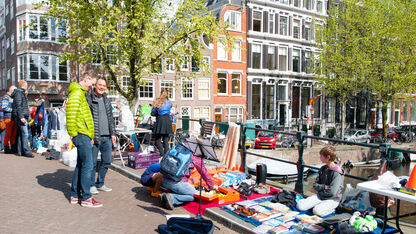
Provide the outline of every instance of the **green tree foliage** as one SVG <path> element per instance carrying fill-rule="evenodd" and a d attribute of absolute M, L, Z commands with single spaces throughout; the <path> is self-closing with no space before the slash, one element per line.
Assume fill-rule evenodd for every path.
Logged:
<path fill-rule="evenodd" d="M 382 115 L 384 130 L 386 124 L 387 114 L 387 105 L 394 100 L 397 94 L 410 92 L 415 84 L 415 76 L 416 22 L 415 18 L 416 6 L 415 1 L 399 0 L 347 0 L 331 5 L 326 23 L 317 31 L 317 44 L 322 51 L 319 62 L 323 65 L 316 69 L 320 83 L 328 93 L 337 96 L 340 102 L 344 103 L 362 91 L 367 91 L 374 94 L 377 99 L 382 105 Z"/>
<path fill-rule="evenodd" d="M 203 62 L 201 36 L 204 35 L 208 38 L 215 38 L 218 33 L 223 32 L 223 28 L 219 25 L 214 16 L 207 11 L 204 5 L 205 0 L 178 0 L 176 5 L 170 0 L 97 0 L 93 1 L 83 0 L 49 0 L 49 16 L 55 18 L 68 21 L 68 35 L 64 41 L 70 50 L 63 55 L 64 59 L 70 60 L 79 63 L 88 63 L 92 61 L 97 61 L 101 63 L 101 67 L 109 76 L 110 81 L 116 86 L 116 90 L 129 101 L 131 107 L 137 100 L 137 90 L 147 77 L 154 73 L 160 73 L 161 63 L 173 60 L 175 64 L 175 69 L 179 72 L 183 61 L 193 59 L 195 64 L 202 66 L 207 65 Z M 122 89 L 120 75 L 126 75 L 130 77 L 127 91 Z"/>

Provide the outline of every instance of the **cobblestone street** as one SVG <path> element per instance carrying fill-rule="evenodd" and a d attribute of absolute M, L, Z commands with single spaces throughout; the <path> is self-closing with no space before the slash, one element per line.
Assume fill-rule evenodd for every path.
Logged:
<path fill-rule="evenodd" d="M 12 155 L 0 154 L 0 233 L 155 233 L 158 225 L 166 223 L 165 214 L 191 214 L 182 208 L 176 208 L 172 212 L 160 207 L 158 199 L 151 197 L 146 189 L 138 183 L 111 170 L 107 174 L 106 185 L 114 190 L 110 193 L 102 192 L 94 197 L 105 205 L 101 208 L 84 208 L 79 205 L 73 205 L 69 204 L 70 188 L 73 168 L 68 167 L 57 161 L 45 160 L 43 156 L 37 156 L 33 159 Z M 217 223 L 215 233 L 235 233 L 235 232 Z"/>

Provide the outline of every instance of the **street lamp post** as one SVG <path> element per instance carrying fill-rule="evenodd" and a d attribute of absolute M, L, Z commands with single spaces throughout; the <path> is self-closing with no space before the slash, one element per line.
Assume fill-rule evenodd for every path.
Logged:
<path fill-rule="evenodd" d="M 310 107 L 311 121 L 312 135 L 314 135 L 314 110 L 313 106 Z M 310 147 L 311 146 L 312 148 L 313 144 L 313 139 L 311 139 Z"/>

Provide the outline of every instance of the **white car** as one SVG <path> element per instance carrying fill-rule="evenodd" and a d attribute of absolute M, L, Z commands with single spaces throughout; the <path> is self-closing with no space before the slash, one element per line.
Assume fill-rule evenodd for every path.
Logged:
<path fill-rule="evenodd" d="M 354 142 L 367 143 L 367 144 L 370 143 L 371 136 L 368 130 L 356 130 L 350 129 L 349 131 L 348 129 L 344 135 L 345 140 Z"/>

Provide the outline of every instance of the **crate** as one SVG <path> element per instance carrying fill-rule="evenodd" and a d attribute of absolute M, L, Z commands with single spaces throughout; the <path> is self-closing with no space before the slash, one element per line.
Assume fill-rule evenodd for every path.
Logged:
<path fill-rule="evenodd" d="M 155 163 L 157 163 L 159 162 L 160 154 L 156 152 L 146 152 L 148 153 L 140 152 L 129 152 L 128 155 L 128 165 L 133 168 L 136 169 L 145 168 Z"/>

